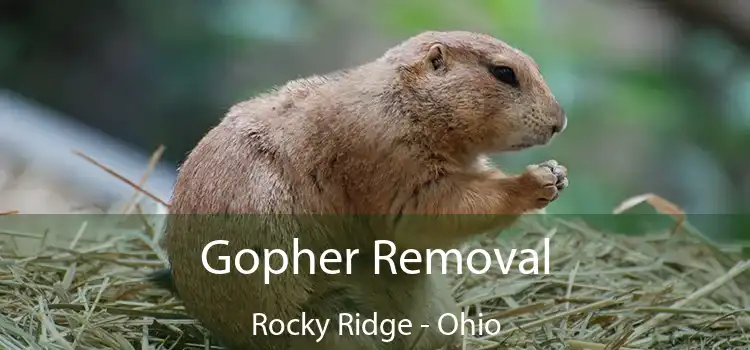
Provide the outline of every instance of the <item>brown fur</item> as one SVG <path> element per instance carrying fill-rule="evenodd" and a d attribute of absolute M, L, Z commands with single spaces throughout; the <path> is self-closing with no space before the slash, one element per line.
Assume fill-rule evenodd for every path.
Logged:
<path fill-rule="evenodd" d="M 238 349 L 352 349 L 407 350 L 421 329 L 417 326 L 413 334 L 386 344 L 370 336 L 349 337 L 331 333 L 320 343 L 302 336 L 251 336 L 252 312 L 264 313 L 270 318 L 293 319 L 303 311 L 318 317 L 330 317 L 342 312 L 358 312 L 431 324 L 415 349 L 426 350 L 454 344 L 459 338 L 440 335 L 435 324 L 440 314 L 458 312 L 445 279 L 441 274 L 373 275 L 371 257 L 375 239 L 393 240 L 399 249 L 452 248 L 473 235 L 509 226 L 519 214 L 547 206 L 567 184 L 566 169 L 553 161 L 530 166 L 520 175 L 507 176 L 488 164 L 486 154 L 520 149 L 549 142 L 555 131 L 564 129 L 565 115 L 531 58 L 494 37 L 468 32 L 426 32 L 411 38 L 371 62 L 349 70 L 293 81 L 275 90 L 235 105 L 223 120 L 203 138 L 182 165 L 173 194 L 170 220 L 162 244 L 169 256 L 174 286 L 188 311 L 229 346 Z M 278 248 L 289 251 L 294 237 L 317 254 L 326 249 L 361 249 L 350 276 L 301 273 L 293 276 L 290 268 L 265 285 L 260 274 L 212 275 L 201 266 L 200 252 L 209 241 L 227 238 L 231 246 L 213 249 L 229 256 L 244 248 Z M 517 88 L 498 81 L 488 70 L 489 63 L 513 67 L 521 85 Z M 302 218 L 303 214 L 390 214 L 346 219 Z M 182 214 L 296 214 L 258 217 L 181 216 Z M 479 216 L 447 216 L 435 221 L 407 214 L 508 214 Z"/>

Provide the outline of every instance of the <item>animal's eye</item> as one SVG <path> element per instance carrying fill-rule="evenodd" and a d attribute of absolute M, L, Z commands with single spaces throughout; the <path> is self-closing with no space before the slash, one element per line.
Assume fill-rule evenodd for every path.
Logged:
<path fill-rule="evenodd" d="M 515 74 L 512 68 L 505 66 L 491 66 L 490 71 L 496 79 L 502 82 L 515 87 L 519 87 L 519 83 Z"/>

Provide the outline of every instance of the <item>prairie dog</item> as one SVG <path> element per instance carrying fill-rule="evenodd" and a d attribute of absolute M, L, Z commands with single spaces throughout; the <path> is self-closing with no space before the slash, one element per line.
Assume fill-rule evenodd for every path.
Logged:
<path fill-rule="evenodd" d="M 566 168 L 552 161 L 531 165 L 520 175 L 507 175 L 490 165 L 486 155 L 546 144 L 567 127 L 566 113 L 551 92 L 532 57 L 489 35 L 462 31 L 423 32 L 386 51 L 381 57 L 357 67 L 294 81 L 233 106 L 220 123 L 207 133 L 181 165 L 171 201 L 171 213 L 161 245 L 168 254 L 171 268 L 154 274 L 151 279 L 176 292 L 189 312 L 231 349 L 328 350 L 408 350 L 422 331 L 418 325 L 408 334 L 383 343 L 379 337 L 341 335 L 333 325 L 318 343 L 318 335 L 253 335 L 253 314 L 262 313 L 270 319 L 292 320 L 304 313 L 309 317 L 336 319 L 340 312 L 409 320 L 414 324 L 429 324 L 413 349 L 424 350 L 458 345 L 459 337 L 440 334 L 436 325 L 440 315 L 459 311 L 442 274 L 373 274 L 372 252 L 375 240 L 391 240 L 399 250 L 454 247 L 474 235 L 510 226 L 520 214 L 548 206 L 568 184 Z M 243 276 L 233 268 L 230 274 L 213 275 L 202 266 L 201 252 L 209 242 L 219 239 L 230 241 L 228 246 L 215 246 L 208 260 L 217 267 L 217 254 L 235 256 L 240 249 L 282 249 L 290 254 L 294 238 L 318 257 L 325 249 L 360 249 L 359 259 L 354 259 L 351 275 L 311 274 L 306 266 L 295 275 L 290 267 L 265 284 L 261 272 Z M 448 214 L 431 220 L 427 214 Z"/>

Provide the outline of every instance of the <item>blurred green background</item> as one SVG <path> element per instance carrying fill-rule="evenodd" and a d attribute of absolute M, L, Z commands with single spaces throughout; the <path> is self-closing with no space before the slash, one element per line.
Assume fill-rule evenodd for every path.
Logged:
<path fill-rule="evenodd" d="M 568 192 L 549 208 L 549 213 L 608 214 L 623 199 L 649 191 L 669 199 L 691 214 L 742 214 L 750 212 L 750 67 L 747 58 L 750 47 L 750 1 L 640 0 L 601 1 L 589 0 L 513 0 L 457 1 L 453 0 L 369 1 L 339 0 L 120 0 L 116 1 L 84 0 L 57 2 L 30 0 L 7 0 L 0 2 L 0 85 L 95 127 L 148 153 L 162 143 L 168 148 L 164 157 L 176 167 L 184 156 L 232 104 L 291 79 L 362 63 L 374 58 L 390 46 L 420 31 L 458 29 L 488 32 L 533 55 L 569 117 L 568 130 L 547 147 L 501 156 L 501 164 L 515 172 L 527 164 L 553 158 L 569 167 L 571 183 Z M 717 238 L 750 238 L 747 224 L 727 224 L 742 215 L 702 217 L 704 229 Z"/>

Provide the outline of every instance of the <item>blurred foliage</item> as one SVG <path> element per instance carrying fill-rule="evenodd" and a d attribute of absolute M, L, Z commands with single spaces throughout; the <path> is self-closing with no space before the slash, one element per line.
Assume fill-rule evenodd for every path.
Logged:
<path fill-rule="evenodd" d="M 750 213 L 750 164 L 746 155 L 750 145 L 750 72 L 744 51 L 714 32 L 683 27 L 668 58 L 649 62 L 623 58 L 601 39 L 604 28 L 587 28 L 586 11 L 564 14 L 574 24 L 555 28 L 548 23 L 553 16 L 550 0 L 479 0 L 468 3 L 443 0 L 427 0 L 362 2 L 363 11 L 345 1 L 260 0 L 188 1 L 74 1 L 75 5 L 28 0 L 4 1 L 0 17 L 0 83 L 149 150 L 164 142 L 169 148 L 167 157 L 177 163 L 231 104 L 286 80 L 352 63 L 339 56 L 358 47 L 340 44 L 348 35 L 357 36 L 371 27 L 382 37 L 400 39 L 427 29 L 477 29 L 492 33 L 533 56 L 571 119 L 567 131 L 548 147 L 497 157 L 509 171 L 519 171 L 527 164 L 555 158 L 570 169 L 571 184 L 566 194 L 547 210 L 551 213 L 608 214 L 622 199 L 643 192 L 656 192 L 695 214 Z M 728 215 L 720 231 L 714 223 L 702 225 L 715 238 L 749 237 L 747 224 L 730 225 Z"/>

